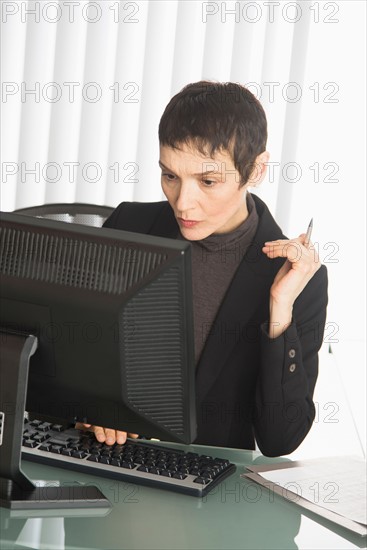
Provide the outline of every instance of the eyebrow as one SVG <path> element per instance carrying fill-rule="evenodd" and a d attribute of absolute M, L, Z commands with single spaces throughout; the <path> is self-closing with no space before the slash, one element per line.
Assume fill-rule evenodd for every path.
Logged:
<path fill-rule="evenodd" d="M 221 172 L 213 170 L 209 170 L 211 171 L 202 172 L 194 174 L 191 175 L 198 177 L 209 175 L 211 174 L 214 175 L 221 175 Z M 174 171 L 165 166 L 160 160 L 158 163 L 161 168 L 166 170 L 174 174 Z"/>

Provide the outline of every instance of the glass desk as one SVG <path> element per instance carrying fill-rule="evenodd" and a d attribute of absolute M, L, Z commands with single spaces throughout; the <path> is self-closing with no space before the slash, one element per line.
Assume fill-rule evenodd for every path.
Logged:
<path fill-rule="evenodd" d="M 111 502 L 111 510 L 77 510 L 29 512 L 12 512 L 1 508 L 1 550 L 24 549 L 60 550 L 65 549 L 206 549 L 302 549 L 306 550 L 365 548 L 366 539 L 298 507 L 249 480 L 240 477 L 246 465 L 280 462 L 288 458 L 269 459 L 256 452 L 199 446 L 187 446 L 170 444 L 170 446 L 201 453 L 226 458 L 237 465 L 237 471 L 203 499 L 151 488 L 44 466 L 23 461 L 23 468 L 27 475 L 35 480 L 57 480 L 61 483 L 77 481 L 98 486 Z"/>

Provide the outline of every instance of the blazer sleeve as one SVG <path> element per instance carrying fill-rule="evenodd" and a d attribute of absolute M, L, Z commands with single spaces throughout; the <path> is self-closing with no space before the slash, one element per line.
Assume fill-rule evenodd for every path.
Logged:
<path fill-rule="evenodd" d="M 299 446 L 311 428 L 315 415 L 313 395 L 318 373 L 318 352 L 322 344 L 326 317 L 326 308 L 328 300 L 327 290 L 328 280 L 326 267 L 322 265 L 312 278 L 294 303 L 292 321 L 289 327 L 277 338 L 271 339 L 268 335 L 268 322 L 261 325 L 261 354 L 260 369 L 257 383 L 254 425 L 255 438 L 262 453 L 267 456 L 278 456 L 291 453 Z"/>

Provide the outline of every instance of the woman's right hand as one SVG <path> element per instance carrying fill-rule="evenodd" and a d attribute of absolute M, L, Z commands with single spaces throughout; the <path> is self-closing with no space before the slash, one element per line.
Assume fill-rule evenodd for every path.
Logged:
<path fill-rule="evenodd" d="M 76 429 L 86 430 L 94 432 L 96 438 L 98 442 L 102 443 L 106 443 L 108 445 L 113 445 L 116 441 L 118 445 L 119 444 L 125 444 L 127 437 L 134 438 L 134 439 L 139 438 L 139 435 L 102 427 L 89 424 L 79 423 L 74 424 Z"/>

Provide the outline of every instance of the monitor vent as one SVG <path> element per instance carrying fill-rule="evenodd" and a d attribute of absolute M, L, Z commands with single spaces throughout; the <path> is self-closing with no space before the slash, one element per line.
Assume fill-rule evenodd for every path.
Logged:
<path fill-rule="evenodd" d="M 126 373 L 126 389 L 129 402 L 149 417 L 173 432 L 181 435 L 184 431 L 184 410 L 182 364 L 185 360 L 184 354 L 183 333 L 184 329 L 182 321 L 184 318 L 182 300 L 180 296 L 180 275 L 178 267 L 172 267 L 131 299 L 124 309 L 122 315 L 122 339 L 123 343 L 122 350 Z"/>
<path fill-rule="evenodd" d="M 58 234 L 49 234 L 21 229 L 11 229 L 3 226 L 0 231 L 0 265 L 1 275 L 21 278 L 73 287 L 105 292 L 112 294 L 120 294 L 132 287 L 153 271 L 168 257 L 164 253 L 143 251 L 134 243 L 106 244 L 101 239 L 100 243 L 89 241 L 87 237 L 81 238 L 66 237 Z"/>

